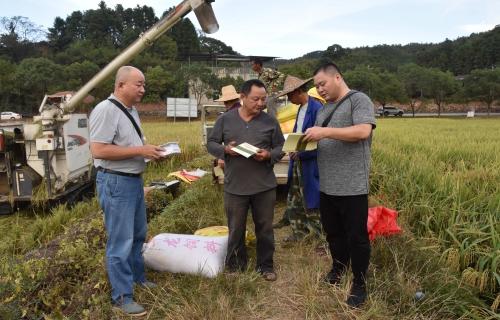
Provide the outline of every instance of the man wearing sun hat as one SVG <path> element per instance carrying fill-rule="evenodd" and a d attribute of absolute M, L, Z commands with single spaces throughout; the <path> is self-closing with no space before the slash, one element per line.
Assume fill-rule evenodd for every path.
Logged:
<path fill-rule="evenodd" d="M 301 240 L 312 231 L 318 238 L 322 238 L 322 232 L 319 211 L 319 175 L 316 157 L 316 150 L 311 151 L 306 151 L 294 152 L 290 154 L 290 160 L 287 183 L 285 187 L 286 192 L 288 189 L 287 212 L 292 230 L 292 236 L 285 238 L 285 242 Z M 290 75 L 285 79 L 283 91 L 277 97 L 287 95 L 289 102 L 300 105 L 294 127 L 292 132 L 304 132 L 314 125 L 318 111 L 323 105 L 308 95 L 307 88 L 307 84 L 313 80 L 313 78 L 302 80 L 296 77 Z"/>
<path fill-rule="evenodd" d="M 221 97 L 217 100 L 214 100 L 214 102 L 223 102 L 228 111 L 234 110 L 239 108 L 243 106 L 240 103 L 240 94 L 238 94 L 233 85 L 229 85 L 222 88 L 222 93 Z M 225 166 L 225 161 L 222 159 L 217 158 L 217 163 L 220 168 L 224 168 Z"/>
<path fill-rule="evenodd" d="M 227 109 L 227 111 L 229 111 L 240 108 L 242 106 L 240 103 L 240 94 L 237 93 L 233 85 L 229 85 L 222 88 L 222 94 L 220 98 L 216 100 L 213 101 L 216 102 L 223 102 Z"/>

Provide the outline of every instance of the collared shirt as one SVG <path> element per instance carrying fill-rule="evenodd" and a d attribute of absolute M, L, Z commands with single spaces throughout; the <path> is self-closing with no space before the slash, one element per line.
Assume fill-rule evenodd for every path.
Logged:
<path fill-rule="evenodd" d="M 142 146 L 143 142 L 129 118 L 114 104 L 108 100 L 104 100 L 95 107 L 91 114 L 89 119 L 90 141 L 126 147 L 137 146 Z M 94 163 L 95 167 L 101 167 L 112 170 L 128 173 L 141 173 L 146 169 L 146 164 L 143 157 L 139 156 L 136 157 L 118 160 L 94 159 Z M 132 116 L 142 131 L 138 114 L 134 106 L 129 108 L 122 103 L 125 108 Z M 122 102 L 111 93 L 110 97 L 121 103 Z"/>

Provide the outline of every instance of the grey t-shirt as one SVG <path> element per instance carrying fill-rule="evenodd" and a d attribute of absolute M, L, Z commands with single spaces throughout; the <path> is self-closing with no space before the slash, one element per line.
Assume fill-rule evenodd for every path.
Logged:
<path fill-rule="evenodd" d="M 277 182 L 273 170 L 274 164 L 280 161 L 283 156 L 282 149 L 284 142 L 284 138 L 277 119 L 263 112 L 261 112 L 247 123 L 239 116 L 238 109 L 234 109 L 225 113 L 218 118 L 212 130 L 208 139 L 207 146 L 208 152 L 214 156 L 225 160 L 224 188 L 226 192 L 238 195 L 251 195 L 266 191 L 277 186 Z M 266 149 L 271 155 L 271 159 L 264 161 L 258 161 L 251 157 L 247 158 L 243 156 L 232 156 L 225 154 L 224 150 L 225 146 L 233 141 L 238 145 L 245 142 L 261 149 Z"/>
<path fill-rule="evenodd" d="M 340 196 L 344 196 L 368 194 L 369 184 L 370 158 L 372 135 L 370 133 L 370 137 L 366 140 L 355 142 L 347 142 L 334 139 L 323 139 L 318 142 L 317 160 L 320 176 L 319 190 L 329 195 Z M 361 124 L 372 124 L 373 129 L 376 128 L 374 110 L 374 106 L 370 99 L 364 93 L 358 92 L 353 95 L 342 103 L 335 112 L 327 127 L 338 128 L 343 128 Z M 337 103 L 326 103 L 318 112 L 315 126 L 322 126 L 323 122 L 335 107 Z"/>
<path fill-rule="evenodd" d="M 143 142 L 129 118 L 114 104 L 107 99 L 98 104 L 91 114 L 89 119 L 90 135 L 90 141 L 126 147 L 137 146 L 142 146 Z M 141 173 L 146 169 L 146 164 L 143 157 L 138 156 L 136 157 L 119 160 L 94 159 L 94 163 L 95 167 L 99 167 L 127 173 Z M 130 109 L 124 105 L 126 109 L 132 116 L 141 130 L 140 121 L 137 111 L 133 105 Z M 109 98 L 115 99 L 121 103 L 112 93 Z"/>

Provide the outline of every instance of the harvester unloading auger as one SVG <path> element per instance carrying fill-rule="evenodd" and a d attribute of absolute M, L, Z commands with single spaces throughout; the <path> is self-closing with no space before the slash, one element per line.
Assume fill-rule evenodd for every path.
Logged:
<path fill-rule="evenodd" d="M 156 24 L 140 35 L 138 39 L 123 51 L 87 83 L 75 93 L 65 92 L 45 96 L 39 109 L 40 115 L 34 117 L 33 121 L 22 125 L 23 129 L 15 128 L 13 137 L 6 135 L 0 128 L 0 214 L 12 214 L 15 203 L 36 201 L 49 202 L 63 202 L 77 200 L 82 193 L 89 189 L 94 190 L 95 172 L 90 151 L 88 120 L 87 114 L 73 114 L 74 110 L 82 102 L 90 102 L 94 99 L 88 94 L 115 74 L 120 67 L 125 65 L 190 12 L 194 11 L 203 31 L 209 34 L 215 33 L 219 27 L 211 6 L 212 0 L 185 0 L 159 20 Z"/>

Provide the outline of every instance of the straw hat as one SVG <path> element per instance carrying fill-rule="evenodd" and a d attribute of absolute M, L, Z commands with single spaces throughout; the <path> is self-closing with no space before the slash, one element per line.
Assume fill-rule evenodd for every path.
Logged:
<path fill-rule="evenodd" d="M 318 100 L 322 103 L 325 104 L 326 102 L 318 93 L 316 88 L 314 87 L 308 91 L 308 95 Z"/>
<path fill-rule="evenodd" d="M 214 100 L 214 102 L 223 102 L 232 100 L 240 98 L 240 94 L 237 93 L 233 85 L 229 85 L 222 88 L 222 94 L 218 100 Z"/>
<path fill-rule="evenodd" d="M 276 97 L 275 95 L 276 98 L 287 94 L 299 88 L 313 80 L 313 77 L 310 78 L 305 80 L 302 80 L 296 77 L 289 75 L 288 75 L 284 83 L 284 87 L 281 93 L 279 93 Z"/>

